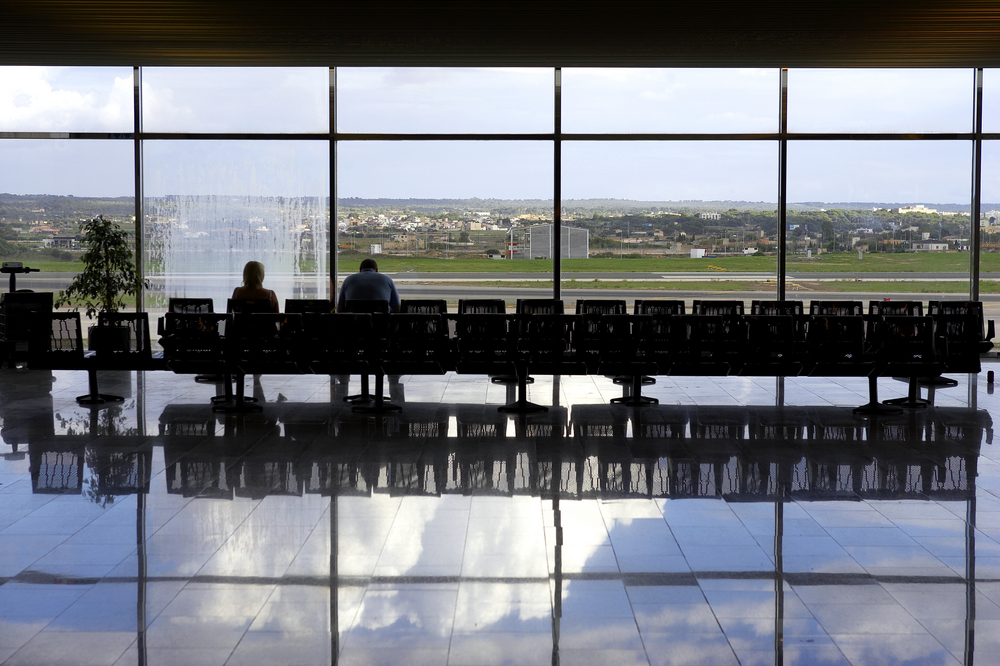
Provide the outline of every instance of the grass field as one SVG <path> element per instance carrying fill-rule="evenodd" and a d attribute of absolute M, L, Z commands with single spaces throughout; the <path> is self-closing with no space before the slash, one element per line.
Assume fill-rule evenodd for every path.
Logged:
<path fill-rule="evenodd" d="M 825 254 L 811 259 L 790 256 L 785 267 L 789 273 L 824 272 L 863 273 L 897 272 L 960 273 L 969 272 L 969 253 L 942 253 L 866 254 L 860 261 L 856 253 Z M 562 260 L 560 269 L 566 274 L 585 272 L 694 272 L 723 275 L 727 272 L 742 273 L 776 273 L 776 259 L 768 256 L 722 257 L 695 259 L 687 257 L 652 258 L 599 258 Z M 451 259 L 379 256 L 380 271 L 392 273 L 482 273 L 495 274 L 518 273 L 552 273 L 552 260 L 525 260 Z M 32 261 L 25 259 L 24 264 L 45 272 L 77 272 L 83 268 L 81 262 Z M 980 255 L 980 272 L 1000 272 L 1000 253 L 985 253 Z M 340 258 L 341 273 L 358 270 L 354 259 Z"/>

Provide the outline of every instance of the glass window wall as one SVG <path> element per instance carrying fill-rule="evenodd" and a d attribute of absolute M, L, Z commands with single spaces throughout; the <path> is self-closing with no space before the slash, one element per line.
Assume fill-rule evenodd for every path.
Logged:
<path fill-rule="evenodd" d="M 146 308 L 153 311 L 163 309 L 170 297 L 213 297 L 217 311 L 223 311 L 228 297 L 241 282 L 243 265 L 251 259 L 265 263 L 265 287 L 274 290 L 282 304 L 286 298 L 327 298 L 329 164 L 328 143 L 312 141 L 146 141 L 144 156 L 145 267 L 153 287 L 147 292 Z"/>
<path fill-rule="evenodd" d="M 505 281 L 504 274 L 515 270 L 529 272 L 536 278 L 522 285 L 538 297 L 550 296 L 552 261 L 514 263 L 500 260 L 510 256 L 510 230 L 552 224 L 553 155 L 551 142 L 523 141 L 347 141 L 338 147 L 338 183 L 339 271 L 342 277 L 357 270 L 361 259 L 374 255 L 382 271 L 392 275 L 403 298 L 444 298 L 454 305 L 458 297 L 497 297 L 496 285 Z M 455 273 L 460 273 L 468 283 L 456 290 Z M 509 303 L 513 303 L 513 285 L 503 285 Z"/>
<path fill-rule="evenodd" d="M 563 70 L 562 131 L 569 133 L 768 133 L 778 131 L 779 73 L 778 69 L 671 69 L 574 68 Z"/>
<path fill-rule="evenodd" d="M 973 70 L 789 70 L 788 135 L 779 136 L 778 69 L 561 69 L 561 136 L 555 133 L 555 71 L 547 68 L 343 68 L 336 71 L 338 246 L 341 274 L 357 270 L 353 260 L 372 252 L 411 263 L 396 269 L 423 274 L 465 272 L 515 293 L 547 291 L 552 287 L 554 191 L 560 194 L 562 288 L 631 273 L 650 278 L 644 295 L 661 295 L 665 275 L 680 274 L 690 296 L 741 291 L 752 281 L 761 295 L 772 296 L 778 247 L 779 140 L 787 140 L 788 296 L 852 289 L 851 274 L 899 275 L 869 283 L 896 297 L 921 293 L 956 296 L 969 286 Z M 211 291 L 217 300 L 230 294 L 248 257 L 268 264 L 268 283 L 283 297 L 327 294 L 329 282 L 330 70 L 326 68 L 149 68 L 142 69 L 142 104 L 145 268 L 154 282 L 144 306 L 161 307 L 167 298 Z M 80 219 L 128 206 L 135 189 L 132 68 L 1 67 L 0 77 L 0 151 L 11 165 L 0 188 L 10 197 L 87 197 L 87 205 L 71 207 Z M 983 278 L 990 280 L 997 232 L 989 213 L 1000 209 L 996 140 L 987 135 L 982 156 Z M 36 238 L 11 229 L 39 226 L 66 202 L 35 203 L 27 213 L 23 202 L 3 210 L 3 239 L 25 247 Z M 1000 96 L 996 69 L 984 71 L 984 131 L 1000 132 Z M 863 133 L 883 133 L 880 141 L 856 140 Z M 421 281 L 414 294 L 431 294 L 433 286 Z M 710 263 L 691 258 L 691 250 L 703 250 Z"/>
<path fill-rule="evenodd" d="M 431 68 L 337 68 L 337 128 L 339 132 L 364 133 L 552 133 L 554 107 L 553 70 L 548 68 L 521 69 Z"/>
<path fill-rule="evenodd" d="M 329 70 L 325 68 L 174 68 L 146 67 L 142 71 L 143 130 L 147 132 L 200 133 L 311 133 L 329 131 Z"/>
<path fill-rule="evenodd" d="M 902 133 L 970 132 L 973 107 L 973 70 L 923 69 L 864 70 L 852 69 L 791 69 L 788 74 L 788 129 L 792 132 L 831 133 L 857 132 L 870 133 Z"/>
<path fill-rule="evenodd" d="M 35 132 L 131 132 L 133 128 L 133 71 L 131 67 L 10 67 L 0 67 L 0 131 Z"/>
<path fill-rule="evenodd" d="M 969 290 L 970 187 L 971 143 L 967 141 L 800 141 L 788 143 L 788 212 L 787 292 L 815 298 L 870 300 L 885 298 L 917 300 L 959 298 Z"/>
<path fill-rule="evenodd" d="M 563 219 L 566 226 L 590 231 L 590 260 L 563 262 L 563 288 L 580 297 L 605 298 L 690 298 L 691 292 L 731 292 L 768 299 L 775 298 L 776 251 L 777 145 L 774 141 L 640 142 L 571 142 L 563 145 Z"/>

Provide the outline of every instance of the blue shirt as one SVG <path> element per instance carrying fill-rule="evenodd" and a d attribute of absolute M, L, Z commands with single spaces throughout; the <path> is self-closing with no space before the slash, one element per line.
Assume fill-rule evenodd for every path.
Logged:
<path fill-rule="evenodd" d="M 343 311 L 348 300 L 388 300 L 390 312 L 395 312 L 399 310 L 399 295 L 391 278 L 372 269 L 366 269 L 346 277 L 340 291 L 337 304 L 337 311 Z"/>

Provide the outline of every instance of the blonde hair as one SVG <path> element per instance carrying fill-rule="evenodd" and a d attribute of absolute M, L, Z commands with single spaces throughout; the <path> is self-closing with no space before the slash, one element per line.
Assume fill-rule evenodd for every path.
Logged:
<path fill-rule="evenodd" d="M 256 288 L 261 288 L 265 274 L 264 265 L 257 261 L 248 261 L 243 270 L 243 285 L 247 287 Z"/>

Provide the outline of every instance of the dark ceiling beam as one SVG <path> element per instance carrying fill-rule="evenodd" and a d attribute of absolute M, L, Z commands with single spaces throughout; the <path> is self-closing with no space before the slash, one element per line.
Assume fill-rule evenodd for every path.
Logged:
<path fill-rule="evenodd" d="M 231 2 L 179 0 L 0 0 L 0 64 L 77 65 L 362 65 L 577 66 L 1000 67 L 1000 2 L 979 0 L 922 1 L 718 0 L 584 2 L 532 0 L 379 0 Z"/>

